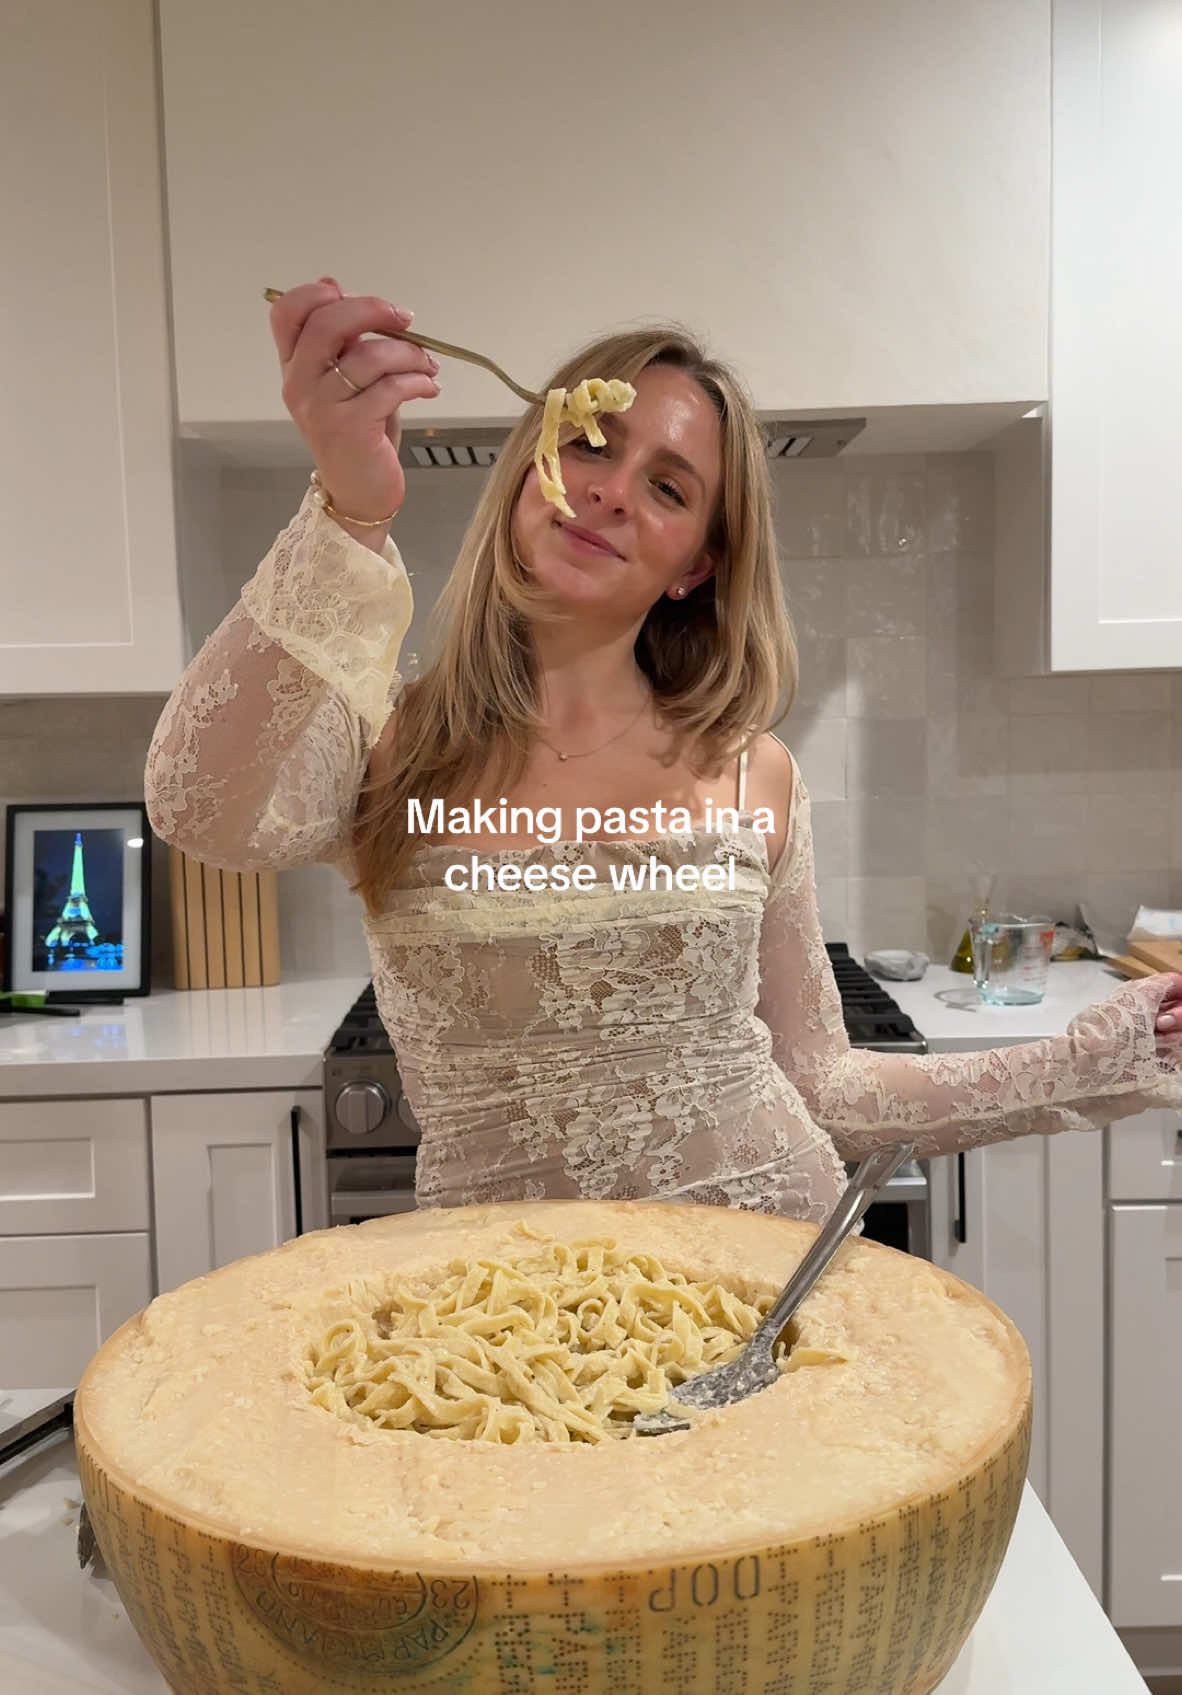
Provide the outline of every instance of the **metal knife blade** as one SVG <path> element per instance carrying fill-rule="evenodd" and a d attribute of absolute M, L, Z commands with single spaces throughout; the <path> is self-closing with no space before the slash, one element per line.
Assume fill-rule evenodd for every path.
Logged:
<path fill-rule="evenodd" d="M 70 1392 L 13 1425 L 0 1436 L 0 1466 L 56 1431 L 72 1429 L 74 1393 Z"/>

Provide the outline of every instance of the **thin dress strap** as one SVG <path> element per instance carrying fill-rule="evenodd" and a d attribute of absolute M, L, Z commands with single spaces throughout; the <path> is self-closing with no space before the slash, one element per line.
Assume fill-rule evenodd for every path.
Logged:
<path fill-rule="evenodd" d="M 744 749 L 740 756 L 738 776 L 737 809 L 741 811 L 745 810 L 748 750 Z"/>

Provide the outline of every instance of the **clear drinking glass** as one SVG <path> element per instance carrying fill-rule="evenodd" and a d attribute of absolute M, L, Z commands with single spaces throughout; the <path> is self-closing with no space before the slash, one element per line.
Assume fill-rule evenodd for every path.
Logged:
<path fill-rule="evenodd" d="M 1003 1005 L 1035 1004 L 1044 998 L 1055 933 L 1054 920 L 1046 917 L 1022 917 L 1012 914 L 974 916 L 970 922 L 975 982 L 980 1000 L 988 1004 Z"/>

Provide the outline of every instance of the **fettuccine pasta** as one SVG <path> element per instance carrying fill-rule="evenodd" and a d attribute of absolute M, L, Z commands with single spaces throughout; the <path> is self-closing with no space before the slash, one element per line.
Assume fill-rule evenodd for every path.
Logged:
<path fill-rule="evenodd" d="M 771 1296 L 748 1303 L 718 1283 L 692 1282 L 647 1253 L 624 1253 L 610 1240 L 588 1240 L 569 1245 L 554 1240 L 523 1261 L 492 1258 L 450 1262 L 447 1279 L 424 1291 L 399 1283 L 376 1311 L 342 1317 L 311 1350 L 306 1376 L 314 1402 L 348 1421 L 438 1437 L 506 1443 L 537 1441 L 596 1442 L 629 1434 L 633 1414 L 662 1407 L 672 1386 L 734 1355 L 770 1307 Z"/>
<path fill-rule="evenodd" d="M 545 498 L 556 506 L 565 516 L 573 518 L 574 513 L 567 503 L 559 456 L 559 430 L 565 424 L 570 424 L 583 432 L 593 446 L 605 445 L 605 438 L 596 420 L 596 413 L 617 413 L 627 410 L 635 401 L 635 388 L 621 380 L 587 379 L 573 389 L 555 388 L 547 392 L 535 460 L 540 488 Z"/>

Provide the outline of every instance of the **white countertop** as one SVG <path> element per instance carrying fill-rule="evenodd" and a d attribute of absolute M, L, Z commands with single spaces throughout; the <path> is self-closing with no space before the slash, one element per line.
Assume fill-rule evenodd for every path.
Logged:
<path fill-rule="evenodd" d="M 921 980 L 911 982 L 881 981 L 883 987 L 927 1039 L 931 1052 L 948 1052 L 1008 1045 L 1061 1034 L 1073 1016 L 1112 993 L 1125 979 L 1101 961 L 1051 962 L 1045 999 L 1033 1006 L 992 1006 L 979 1002 L 972 977 L 932 963 Z"/>
<path fill-rule="evenodd" d="M 162 990 L 141 998 L 130 998 L 120 1007 L 95 1007 L 74 1018 L 22 1014 L 0 1015 L 0 1097 L 158 1092 L 247 1087 L 320 1087 L 323 1051 L 336 1028 L 368 980 L 352 977 L 287 982 L 269 988 L 193 991 Z"/>
<path fill-rule="evenodd" d="M 202 1090 L 239 1087 L 319 1087 L 322 1053 L 335 1028 L 367 983 L 363 978 L 324 978 L 284 983 L 268 988 L 184 992 L 165 989 L 116 1007 L 93 1007 L 75 1018 L 14 1014 L 0 1016 L 0 1098 Z M 1051 965 L 1046 999 L 1034 1007 L 996 1008 L 978 1003 L 972 979 L 934 963 L 918 983 L 883 982 L 885 987 L 937 1052 L 1010 1044 L 1060 1033 L 1074 1014 L 1108 994 L 1122 979 L 1101 962 L 1081 961 Z"/>
<path fill-rule="evenodd" d="M 168 1695 L 167 1686 L 136 1636 L 110 1580 L 79 1570 L 75 1548 L 81 1494 L 71 1444 L 62 1436 L 0 1468 L 0 1687 L 25 1695 Z M 1145 1695 L 1144 1683 L 1032 1489 L 1027 1484 L 1007 1554 L 995 1586 L 961 1654 L 939 1688 L 939 1695 Z M 49 1392 L 28 1399 L 39 1405 Z"/>

